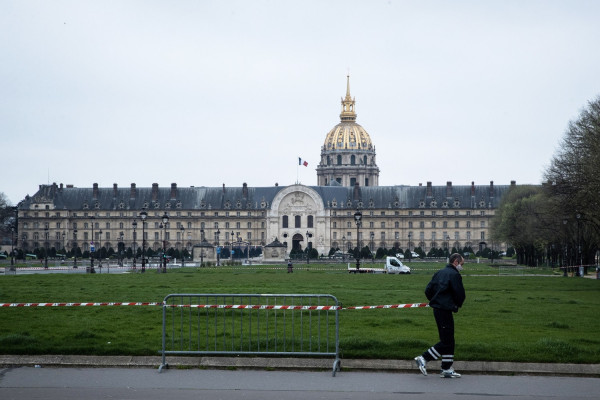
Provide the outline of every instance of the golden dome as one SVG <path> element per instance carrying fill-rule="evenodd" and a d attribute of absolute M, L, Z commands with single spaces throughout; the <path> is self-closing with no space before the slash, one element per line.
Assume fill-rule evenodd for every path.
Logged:
<path fill-rule="evenodd" d="M 347 88 L 346 97 L 341 99 L 342 109 L 340 116 L 341 122 L 332 129 L 326 136 L 324 146 L 326 150 L 372 150 L 373 148 L 371 139 L 369 135 L 363 127 L 356 123 L 355 100 L 350 96 L 349 79 L 347 75 Z"/>

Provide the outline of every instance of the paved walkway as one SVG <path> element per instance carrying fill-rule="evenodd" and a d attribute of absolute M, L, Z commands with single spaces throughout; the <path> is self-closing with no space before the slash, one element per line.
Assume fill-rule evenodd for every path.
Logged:
<path fill-rule="evenodd" d="M 174 369 L 191 368 L 285 370 L 333 370 L 333 358 L 316 359 L 312 358 L 279 358 L 257 357 L 167 357 L 166 361 L 170 368 Z M 114 356 L 110 357 L 94 356 L 68 356 L 62 355 L 26 356 L 0 355 L 0 366 L 6 367 L 15 366 L 67 367 L 158 368 L 163 360 L 160 356 L 143 357 L 129 356 Z M 468 362 L 456 361 L 453 366 L 458 372 L 470 374 L 530 375 L 579 376 L 600 377 L 600 364 L 566 364 L 526 363 L 475 361 Z M 342 371 L 362 371 L 415 373 L 417 370 L 413 360 L 385 360 L 341 359 Z M 430 370 L 435 372 L 440 363 L 430 363 Z"/>

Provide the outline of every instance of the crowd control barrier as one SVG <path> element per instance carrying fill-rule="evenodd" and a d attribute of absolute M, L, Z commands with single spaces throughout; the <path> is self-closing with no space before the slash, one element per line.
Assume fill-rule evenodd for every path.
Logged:
<path fill-rule="evenodd" d="M 333 377 L 340 370 L 339 347 L 339 312 L 341 308 L 336 297 L 326 294 L 170 294 L 163 300 L 162 345 L 162 362 L 159 368 L 159 372 L 168 367 L 166 355 L 257 355 L 334 357 L 332 372 Z"/>

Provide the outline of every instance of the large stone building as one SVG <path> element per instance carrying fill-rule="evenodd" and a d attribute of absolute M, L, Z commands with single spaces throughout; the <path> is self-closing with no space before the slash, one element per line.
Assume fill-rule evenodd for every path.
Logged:
<path fill-rule="evenodd" d="M 97 187 L 79 188 L 62 184 L 40 185 L 36 194 L 25 198 L 18 206 L 18 247 L 28 252 L 36 248 L 74 249 L 89 251 L 92 241 L 96 247 L 137 249 L 143 246 L 159 250 L 165 241 L 167 248 L 189 249 L 200 245 L 209 250 L 233 242 L 244 241 L 250 246 L 262 246 L 280 242 L 287 253 L 293 248 L 313 247 L 321 254 L 327 255 L 331 248 L 347 249 L 368 246 L 372 249 L 397 247 L 403 249 L 419 247 L 428 252 L 431 248 L 479 248 L 488 244 L 490 221 L 501 199 L 510 186 L 489 184 L 456 186 L 450 182 L 436 187 L 430 182 L 417 186 L 379 186 L 379 170 L 375 161 L 375 148 L 368 133 L 356 123 L 355 102 L 350 96 L 348 80 L 346 95 L 342 100 L 341 122 L 328 133 L 321 151 L 321 161 L 317 169 L 318 186 L 295 185 L 266 187 L 251 187 L 246 184 L 236 187 L 179 187 L 173 182 L 170 187 L 161 187 L 157 184 L 139 189 L 134 182 L 128 187 Z M 353 216 L 358 208 L 362 214 L 362 225 L 358 230 Z M 148 213 L 143 229 L 140 215 L 144 210 Z M 213 258 L 217 252 L 208 250 L 207 258 Z M 169 221 L 163 225 L 165 214 Z"/>

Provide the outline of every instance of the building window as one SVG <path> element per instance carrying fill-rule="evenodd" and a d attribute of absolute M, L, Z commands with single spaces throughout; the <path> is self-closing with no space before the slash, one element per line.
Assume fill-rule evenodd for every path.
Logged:
<path fill-rule="evenodd" d="M 353 187 L 355 186 L 356 182 L 356 178 L 352 177 L 354 178 L 350 178 L 350 186 Z"/>
<path fill-rule="evenodd" d="M 485 232 L 482 231 L 480 234 L 481 237 L 481 241 L 485 241 Z"/>
<path fill-rule="evenodd" d="M 352 155 L 350 160 L 350 164 L 353 165 L 357 164 L 356 163 L 356 160 L 355 155 Z"/>
<path fill-rule="evenodd" d="M 337 155 L 337 165 L 342 165 L 342 157 L 341 155 Z"/>
<path fill-rule="evenodd" d="M 434 221 L 432 221 L 431 226 L 432 224 L 432 228 L 436 228 L 436 222 Z"/>
<path fill-rule="evenodd" d="M 295 228 L 301 228 L 301 217 L 300 215 L 296 215 L 294 219 L 295 219 Z"/>
<path fill-rule="evenodd" d="M 333 224 L 333 228 L 336 229 L 337 227 L 337 222 L 334 221 Z"/>
<path fill-rule="evenodd" d="M 286 215 L 285 214 L 282 218 L 282 228 L 288 228 L 288 216 Z"/>
<path fill-rule="evenodd" d="M 369 222 L 369 228 L 374 228 L 374 222 L 370 221 L 372 222 Z"/>
<path fill-rule="evenodd" d="M 480 226 L 481 228 L 485 228 L 485 221 L 480 221 Z"/>
<path fill-rule="evenodd" d="M 399 223 L 397 220 L 394 225 L 395 228 L 399 228 Z"/>
<path fill-rule="evenodd" d="M 313 228 L 313 217 L 314 216 L 310 215 L 308 216 L 307 217 L 307 227 L 309 228 Z"/>
<path fill-rule="evenodd" d="M 422 229 L 424 229 L 425 225 L 424 227 L 425 223 L 422 221 L 420 222 L 419 223 L 419 227 Z"/>
<path fill-rule="evenodd" d="M 381 229 L 385 229 L 385 222 L 381 222 Z"/>
<path fill-rule="evenodd" d="M 455 228 L 459 228 L 459 222 L 457 221 L 455 221 Z"/>
<path fill-rule="evenodd" d="M 412 229 L 413 227 L 413 223 L 411 220 L 408 224 L 409 229 Z"/>
<path fill-rule="evenodd" d="M 471 221 L 467 221 L 466 223 L 466 227 L 469 228 L 471 228 Z"/>

